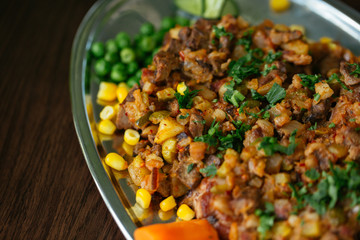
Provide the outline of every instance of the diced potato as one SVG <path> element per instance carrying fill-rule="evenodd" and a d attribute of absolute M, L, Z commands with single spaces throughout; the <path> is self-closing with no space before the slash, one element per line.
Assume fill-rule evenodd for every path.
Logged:
<path fill-rule="evenodd" d="M 308 54 L 309 48 L 308 44 L 307 44 L 301 40 L 295 40 L 284 44 L 282 44 L 282 46 L 284 49 L 285 50 L 292 51 L 299 55 L 304 54 Z"/>
<path fill-rule="evenodd" d="M 157 96 L 159 101 L 167 101 L 172 99 L 175 98 L 175 90 L 172 88 L 166 88 L 162 90 L 161 90 L 156 93 Z"/>
<path fill-rule="evenodd" d="M 171 29 L 170 28 L 169 34 L 170 32 L 170 37 L 174 39 L 179 39 L 179 38 L 178 34 L 181 29 L 181 27 L 179 26 Z"/>
<path fill-rule="evenodd" d="M 273 227 L 272 230 L 274 236 L 278 238 L 286 238 L 290 235 L 292 230 L 288 223 L 286 221 L 282 221 L 280 222 L 276 222 Z"/>
<path fill-rule="evenodd" d="M 184 126 L 180 125 L 177 121 L 170 117 L 167 117 L 161 121 L 154 141 L 155 141 L 155 143 L 161 144 L 162 143 L 167 139 L 174 137 L 184 131 Z"/>
<path fill-rule="evenodd" d="M 304 236 L 313 238 L 318 237 L 321 235 L 321 226 L 320 221 L 308 221 L 307 223 L 306 221 L 302 227 L 302 235 Z"/>
<path fill-rule="evenodd" d="M 163 143 L 162 148 L 162 155 L 165 161 L 169 162 L 167 163 L 172 163 L 176 156 L 177 150 L 176 146 L 177 142 L 176 138 L 169 138 Z"/>
<path fill-rule="evenodd" d="M 345 157 L 348 153 L 348 151 L 346 147 L 342 145 L 334 143 L 335 144 L 331 144 L 328 148 L 328 150 L 332 153 L 337 157 L 340 158 Z"/>
<path fill-rule="evenodd" d="M 332 96 L 334 92 L 330 87 L 325 81 L 321 81 L 323 82 L 316 83 L 315 86 L 315 92 L 321 95 L 319 101 L 322 100 L 326 99 Z"/>
<path fill-rule="evenodd" d="M 207 149 L 207 144 L 203 142 L 193 142 L 190 144 L 189 151 L 191 159 L 195 160 L 196 161 L 200 161 L 204 158 L 206 149 Z"/>
<path fill-rule="evenodd" d="M 145 176 L 150 174 L 150 171 L 145 167 L 145 163 L 144 162 L 141 158 L 140 156 L 136 156 L 133 161 L 128 167 L 128 171 L 131 178 L 135 185 L 140 186 L 141 186 L 141 183 Z"/>
<path fill-rule="evenodd" d="M 275 183 L 279 185 L 283 185 L 289 183 L 291 181 L 290 176 L 288 173 L 277 173 L 279 174 L 275 174 Z"/>
<path fill-rule="evenodd" d="M 149 170 L 153 170 L 155 168 L 159 169 L 160 168 L 164 165 L 163 160 L 162 158 L 158 156 L 154 153 L 153 153 L 146 156 L 145 164 L 146 166 Z"/>
<path fill-rule="evenodd" d="M 303 35 L 305 35 L 305 27 L 303 25 L 299 25 L 294 24 L 290 25 L 290 30 L 293 31 L 297 30 L 301 32 L 302 32 Z"/>

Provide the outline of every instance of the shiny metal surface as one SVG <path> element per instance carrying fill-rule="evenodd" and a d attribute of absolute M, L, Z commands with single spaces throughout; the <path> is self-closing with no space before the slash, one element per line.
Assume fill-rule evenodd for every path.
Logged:
<path fill-rule="evenodd" d="M 176 12 L 171 0 L 104 0 L 96 3 L 89 11 L 83 20 L 77 32 L 73 45 L 71 58 L 70 85 L 74 122 L 78 136 L 88 167 L 101 194 L 109 210 L 126 238 L 131 240 L 134 230 L 138 227 L 153 222 L 163 222 L 158 219 L 157 214 L 149 213 L 149 217 L 141 221 L 131 207 L 135 202 L 135 196 L 134 191 L 127 179 L 117 175 L 103 165 L 101 157 L 108 152 L 113 151 L 112 141 L 102 141 L 101 146 L 96 147 L 91 133 L 89 120 L 93 117 L 97 123 L 100 111 L 102 107 L 96 103 L 96 95 L 98 86 L 92 74 L 90 92 L 93 116 L 87 117 L 85 94 L 86 54 L 93 41 L 104 41 L 115 36 L 120 31 L 127 31 L 132 36 L 136 34 L 141 24 L 146 21 L 151 21 L 155 26 L 159 26 L 162 17 L 171 15 Z M 269 8 L 267 0 L 238 0 L 237 4 L 240 10 L 240 15 L 253 24 L 257 24 L 266 19 L 271 19 L 276 23 L 305 25 L 307 37 L 316 40 L 323 36 L 328 36 L 339 41 L 343 46 L 347 47 L 356 54 L 360 55 L 360 15 L 355 11 L 340 2 L 333 0 L 293 0 L 291 8 L 283 13 L 274 13 Z"/>

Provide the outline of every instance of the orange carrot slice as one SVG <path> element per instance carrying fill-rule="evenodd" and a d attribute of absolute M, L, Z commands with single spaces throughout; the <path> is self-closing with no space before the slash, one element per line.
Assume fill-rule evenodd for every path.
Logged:
<path fill-rule="evenodd" d="M 135 240 L 197 240 L 217 240 L 219 239 L 216 231 L 208 221 L 204 219 L 196 219 L 196 220 L 176 222 L 164 224 L 156 224 L 139 228 L 135 230 L 134 235 Z"/>

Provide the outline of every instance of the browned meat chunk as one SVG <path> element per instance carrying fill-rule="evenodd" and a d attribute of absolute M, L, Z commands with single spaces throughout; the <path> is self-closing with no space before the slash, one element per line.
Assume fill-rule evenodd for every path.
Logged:
<path fill-rule="evenodd" d="M 203 19 L 199 19 L 194 25 L 190 35 L 186 42 L 186 46 L 193 50 L 201 49 L 203 48 L 207 48 L 209 40 L 209 34 L 212 30 L 212 22 L 208 20 Z"/>
<path fill-rule="evenodd" d="M 311 63 L 312 61 L 312 57 L 310 55 L 300 54 L 291 53 L 287 52 L 284 52 L 283 57 L 286 60 L 295 64 L 296 65 L 307 65 Z"/>
<path fill-rule="evenodd" d="M 190 119 L 189 126 L 189 130 L 191 134 L 193 137 L 197 137 L 202 135 L 204 129 L 204 125 L 202 121 L 204 120 L 203 117 L 197 114 L 191 114 Z"/>
<path fill-rule="evenodd" d="M 274 203 L 275 212 L 276 216 L 280 219 L 287 219 L 292 211 L 292 206 L 289 200 L 287 199 L 276 199 Z"/>
<path fill-rule="evenodd" d="M 303 36 L 302 35 L 301 31 L 296 30 L 294 31 L 279 31 L 273 28 L 270 32 L 270 38 L 272 43 L 277 45 L 281 45 L 282 43 L 286 43 L 290 41 L 299 39 Z"/>
<path fill-rule="evenodd" d="M 188 161 L 180 161 L 176 170 L 176 172 L 177 176 L 182 183 L 186 186 L 191 189 L 195 187 L 200 183 L 201 177 L 200 173 L 199 172 L 196 167 L 196 164 L 194 164 Z"/>
<path fill-rule="evenodd" d="M 233 190 L 233 195 L 234 199 L 230 202 L 230 204 L 234 212 L 234 214 L 238 216 L 242 214 L 253 213 L 260 203 L 259 204 L 260 197 L 260 193 L 259 189 L 246 186 L 248 187 L 238 188 Z"/>
<path fill-rule="evenodd" d="M 344 80 L 345 84 L 350 85 L 354 85 L 360 83 L 360 76 L 357 74 L 350 74 L 355 70 L 355 66 L 351 66 L 350 64 L 345 62 L 341 62 L 340 67 L 340 71 L 344 76 Z"/>
<path fill-rule="evenodd" d="M 132 126 L 126 114 L 124 107 L 121 104 L 119 107 L 119 110 L 117 114 L 116 121 L 116 127 L 121 130 L 122 129 L 128 129 L 132 127 Z"/>
<path fill-rule="evenodd" d="M 179 63 L 178 58 L 174 57 L 174 54 L 170 52 L 160 51 L 154 56 L 153 60 L 156 67 L 155 78 L 155 82 L 160 82 L 164 80 L 170 75 L 171 71 L 179 67 Z"/>

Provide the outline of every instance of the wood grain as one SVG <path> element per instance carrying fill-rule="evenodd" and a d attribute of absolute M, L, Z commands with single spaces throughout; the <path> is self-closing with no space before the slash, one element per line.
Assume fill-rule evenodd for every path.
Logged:
<path fill-rule="evenodd" d="M 0 14 L 0 93 L 1 98 L 0 113 L 0 239 L 124 239 L 101 198 L 86 166 L 73 126 L 69 92 L 69 65 L 71 46 L 76 30 L 86 12 L 95 0 L 46 1 L 48 0 L 26 1 L 15 0 L 2 3 Z M 348 4 L 360 11 L 360 2 L 347 0 Z"/>

